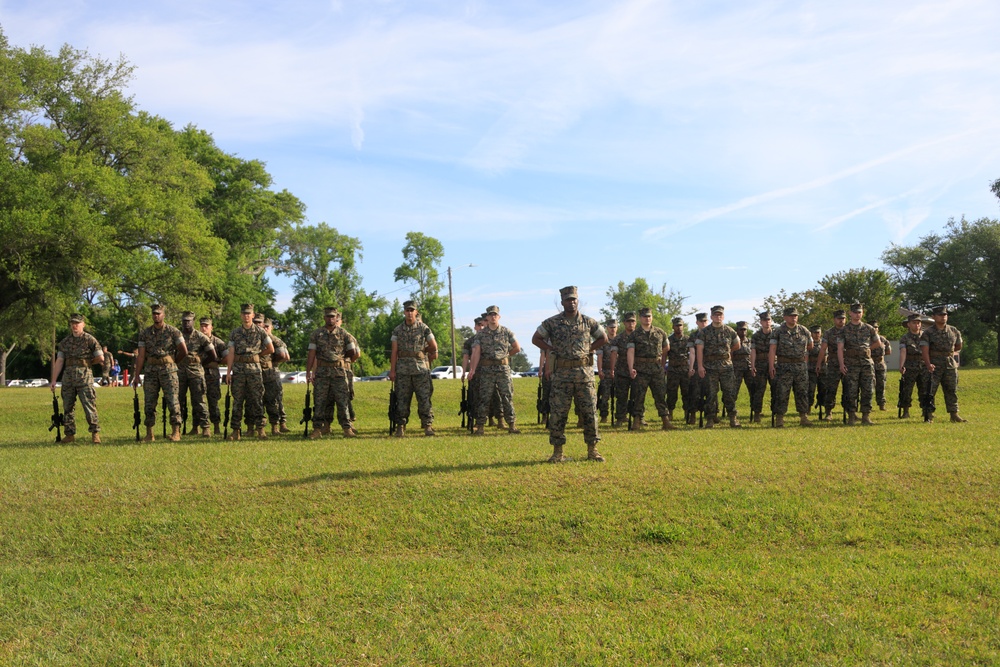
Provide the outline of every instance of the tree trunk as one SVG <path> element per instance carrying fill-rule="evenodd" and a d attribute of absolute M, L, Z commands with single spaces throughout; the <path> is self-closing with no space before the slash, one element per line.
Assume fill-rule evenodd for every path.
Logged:
<path fill-rule="evenodd" d="M 6 388 L 7 384 L 6 377 L 6 364 L 9 353 L 16 347 L 16 343 L 10 346 L 10 348 L 4 347 L 0 350 L 0 388 Z"/>

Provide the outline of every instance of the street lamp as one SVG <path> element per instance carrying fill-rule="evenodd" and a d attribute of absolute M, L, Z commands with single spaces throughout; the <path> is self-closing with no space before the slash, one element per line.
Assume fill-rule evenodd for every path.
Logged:
<path fill-rule="evenodd" d="M 453 379 L 457 378 L 456 346 L 455 337 L 455 330 L 452 283 L 452 268 L 449 266 L 447 270 L 448 279 L 449 301 L 451 332 L 452 358 L 451 356 Z M 475 265 L 471 263 L 467 265 L 463 265 L 456 268 L 475 267 Z"/>

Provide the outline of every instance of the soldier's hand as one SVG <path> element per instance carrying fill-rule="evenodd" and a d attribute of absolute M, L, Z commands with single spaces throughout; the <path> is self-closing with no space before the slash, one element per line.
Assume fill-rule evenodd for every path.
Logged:
<path fill-rule="evenodd" d="M 637 371 L 633 368 L 634 369 L 630 369 L 630 377 L 631 379 L 635 379 L 637 375 Z"/>
<path fill-rule="evenodd" d="M 706 377 L 706 370 L 704 367 L 700 367 L 698 373 L 699 377 L 703 379 L 704 378 Z"/>
<path fill-rule="evenodd" d="M 751 376 L 755 378 L 756 376 L 756 372 L 755 365 L 753 364 L 751 364 L 750 368 Z"/>
<path fill-rule="evenodd" d="M 906 369 L 905 365 L 904 367 L 903 365 L 902 367 L 900 367 L 899 371 L 901 375 L 905 375 Z"/>
<path fill-rule="evenodd" d="M 599 369 L 598 372 L 598 377 L 603 380 L 605 376 L 603 369 Z"/>
<path fill-rule="evenodd" d="M 928 367 L 930 373 L 934 373 L 936 369 L 936 365 L 932 363 Z"/>
<path fill-rule="evenodd" d="M 55 394 L 55 388 L 56 390 L 55 384 L 54 382 L 50 384 L 50 389 L 53 394 Z"/>
<path fill-rule="evenodd" d="M 768 372 L 770 379 L 774 379 L 776 372 L 774 367 L 770 367 Z"/>
<path fill-rule="evenodd" d="M 847 373 L 847 369 L 845 364 L 841 364 L 840 367 L 840 371 L 842 375 L 846 375 Z"/>

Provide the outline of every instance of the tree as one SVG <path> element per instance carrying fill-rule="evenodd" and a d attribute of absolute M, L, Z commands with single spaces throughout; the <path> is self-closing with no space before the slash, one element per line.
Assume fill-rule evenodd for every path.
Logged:
<path fill-rule="evenodd" d="M 956 309 L 954 323 L 962 328 L 962 324 L 973 333 L 975 323 L 983 324 L 1000 340 L 1000 237 L 1000 222 L 984 218 L 969 223 L 964 217 L 959 221 L 949 220 L 943 234 L 933 233 L 921 238 L 917 245 L 908 247 L 892 245 L 883 253 L 882 260 L 894 273 L 894 277 L 906 301 L 913 309 L 926 310 L 935 305 L 944 304 Z M 1000 364 L 1000 342 L 998 342 L 991 360 Z M 970 355 L 964 354 L 962 360 L 968 360 Z M 1000 181 L 993 186 L 1000 189 Z"/>
<path fill-rule="evenodd" d="M 523 372 L 531 370 L 531 363 L 523 349 L 510 358 L 510 367 L 512 372 Z"/>
<path fill-rule="evenodd" d="M 628 286 L 621 280 L 616 287 L 609 287 L 606 293 L 609 300 L 606 307 L 601 309 L 601 313 L 604 318 L 621 318 L 625 312 L 634 311 L 638 316 L 638 310 L 643 307 L 651 307 L 653 315 L 653 324 L 667 331 L 671 331 L 671 319 L 682 314 L 685 297 L 675 290 L 668 290 L 665 282 L 658 292 L 654 292 L 644 278 L 637 278 Z"/>
<path fill-rule="evenodd" d="M 831 296 L 823 290 L 814 288 L 800 292 L 788 294 L 782 289 L 778 294 L 766 298 L 761 306 L 756 309 L 757 313 L 766 311 L 772 314 L 772 318 L 780 322 L 783 309 L 787 307 L 795 307 L 799 313 L 799 323 L 807 327 L 819 324 L 825 329 L 832 325 L 832 313 L 839 308 L 847 308 L 850 304 L 846 305 Z M 759 327 L 759 322 L 752 322 L 755 328 Z"/>
<path fill-rule="evenodd" d="M 864 316 L 865 321 L 878 320 L 880 324 L 880 332 L 889 339 L 896 338 L 906 330 L 901 323 L 899 310 L 901 299 L 896 286 L 887 272 L 880 269 L 873 270 L 862 268 L 848 270 L 826 276 L 819 281 L 820 287 L 832 298 L 846 307 L 855 302 L 863 303 L 865 310 Z"/>

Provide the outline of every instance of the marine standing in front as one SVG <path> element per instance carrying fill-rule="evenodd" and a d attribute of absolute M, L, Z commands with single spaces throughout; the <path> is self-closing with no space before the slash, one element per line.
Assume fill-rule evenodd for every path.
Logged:
<path fill-rule="evenodd" d="M 84 331 L 85 325 L 83 315 L 74 312 L 70 317 L 70 334 L 60 341 L 56 348 L 56 357 L 52 366 L 50 389 L 54 396 L 57 381 L 61 372 L 65 369 L 62 380 L 61 395 L 63 400 L 65 436 L 61 439 L 62 444 L 74 443 L 76 430 L 75 409 L 76 400 L 79 398 L 91 435 L 92 442 L 97 444 L 101 443 L 92 365 L 105 363 L 103 350 L 95 337 Z"/>

